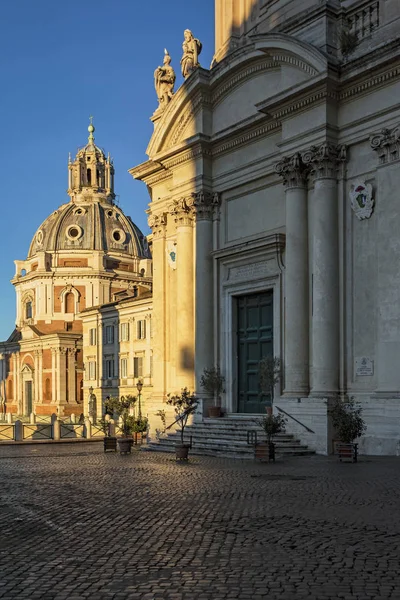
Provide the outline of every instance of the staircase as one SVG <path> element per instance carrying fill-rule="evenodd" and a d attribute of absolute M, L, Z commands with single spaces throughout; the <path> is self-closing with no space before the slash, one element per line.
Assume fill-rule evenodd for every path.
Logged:
<path fill-rule="evenodd" d="M 192 435 L 192 444 L 191 455 L 204 455 L 233 458 L 248 459 L 254 459 L 254 446 L 247 444 L 247 431 L 257 432 L 258 442 L 265 442 L 265 436 L 261 427 L 257 423 L 257 415 L 253 418 L 229 417 L 221 418 L 204 418 L 203 423 L 196 423 L 185 428 L 184 443 L 188 443 Z M 280 434 L 274 437 L 277 456 L 301 456 L 314 454 L 314 451 L 303 445 L 292 434 Z M 176 429 L 174 433 L 169 433 L 158 440 L 152 440 L 145 449 L 149 451 L 174 452 L 174 443 L 180 443 L 180 431 Z"/>

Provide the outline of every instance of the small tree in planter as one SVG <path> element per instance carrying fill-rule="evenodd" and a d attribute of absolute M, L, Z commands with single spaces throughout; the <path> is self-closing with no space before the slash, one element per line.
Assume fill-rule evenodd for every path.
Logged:
<path fill-rule="evenodd" d="M 117 451 L 117 439 L 115 436 L 111 436 L 111 421 L 104 416 L 99 421 L 100 427 L 104 434 L 104 452 L 110 451 Z"/>
<path fill-rule="evenodd" d="M 176 457 L 178 459 L 183 459 L 187 460 L 190 444 L 184 444 L 184 431 L 188 421 L 189 416 L 196 412 L 198 405 L 198 400 L 186 387 L 181 390 L 180 395 L 171 396 L 169 393 L 167 396 L 167 404 L 173 406 L 177 417 L 176 422 L 180 429 L 180 433 L 181 443 L 175 445 Z"/>
<path fill-rule="evenodd" d="M 135 418 L 130 415 L 130 409 L 136 405 L 137 398 L 133 396 L 121 396 L 120 398 L 116 397 L 110 397 L 106 402 L 106 408 L 108 412 L 116 413 L 121 418 L 121 427 L 122 437 L 118 439 L 119 448 L 121 453 L 130 453 L 133 440 L 131 436 L 135 425 Z"/>
<path fill-rule="evenodd" d="M 275 435 L 285 432 L 287 419 L 278 413 L 278 415 L 268 414 L 259 422 L 265 432 L 266 438 L 266 444 L 257 444 L 256 449 L 256 458 L 262 459 L 275 460 L 275 445 L 273 441 Z"/>
<path fill-rule="evenodd" d="M 134 436 L 135 443 L 136 445 L 140 439 L 141 443 L 144 437 L 146 436 L 148 428 L 148 418 L 146 417 L 141 417 L 134 420 L 133 432 Z"/>
<path fill-rule="evenodd" d="M 278 357 L 268 356 L 262 359 L 259 364 L 259 376 L 260 386 L 262 393 L 266 395 L 270 395 L 271 401 L 271 405 L 273 405 L 275 387 L 280 380 L 281 372 L 281 361 Z"/>
<path fill-rule="evenodd" d="M 362 436 L 365 432 L 367 427 L 362 416 L 362 407 L 354 400 L 354 396 L 343 400 L 337 399 L 331 408 L 328 409 L 328 413 L 331 417 L 333 426 L 340 438 L 340 442 L 337 446 L 340 461 L 344 461 L 357 462 L 358 444 L 354 443 L 354 440 Z"/>
<path fill-rule="evenodd" d="M 225 378 L 221 375 L 220 367 L 217 365 L 216 367 L 204 368 L 200 381 L 200 385 L 206 393 L 213 397 L 214 401 L 214 406 L 209 408 L 209 417 L 221 417 L 221 394 L 225 392 L 224 387 Z"/>

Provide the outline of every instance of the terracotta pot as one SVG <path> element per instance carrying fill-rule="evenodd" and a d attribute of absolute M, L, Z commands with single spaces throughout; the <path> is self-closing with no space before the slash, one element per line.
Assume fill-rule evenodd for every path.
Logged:
<path fill-rule="evenodd" d="M 340 462 L 351 462 L 356 463 L 358 456 L 358 444 L 352 443 L 348 443 L 338 442 L 336 445 L 336 451 L 339 457 Z"/>
<path fill-rule="evenodd" d="M 187 460 L 190 446 L 187 444 L 175 444 L 176 459 L 179 460 Z"/>
<path fill-rule="evenodd" d="M 117 449 L 117 438 L 115 437 L 105 437 L 103 441 L 104 441 L 104 452 L 111 451 L 116 451 Z"/>
<path fill-rule="evenodd" d="M 118 441 L 118 445 L 120 453 L 120 454 L 125 453 L 125 454 L 129 453 L 130 455 L 133 443 L 133 439 L 131 438 L 119 438 Z"/>
<path fill-rule="evenodd" d="M 213 418 L 220 418 L 221 416 L 221 407 L 217 406 L 210 406 L 208 409 L 208 417 Z"/>
<path fill-rule="evenodd" d="M 262 461 L 275 461 L 275 444 L 271 442 L 270 444 L 263 442 L 265 443 L 258 443 L 255 447 L 255 459 Z"/>

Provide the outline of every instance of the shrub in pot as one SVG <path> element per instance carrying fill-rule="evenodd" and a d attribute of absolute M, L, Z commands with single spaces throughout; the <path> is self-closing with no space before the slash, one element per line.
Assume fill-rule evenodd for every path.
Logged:
<path fill-rule="evenodd" d="M 172 396 L 168 393 L 167 398 L 167 404 L 173 406 L 176 416 L 176 423 L 180 429 L 180 443 L 175 444 L 176 459 L 187 459 L 190 446 L 191 445 L 184 442 L 184 431 L 188 422 L 189 416 L 196 412 L 198 405 L 198 400 L 186 387 L 182 389 L 180 394 Z"/>
<path fill-rule="evenodd" d="M 328 413 L 331 417 L 333 426 L 340 440 L 336 447 L 340 461 L 357 462 L 358 446 L 354 441 L 365 433 L 367 427 L 362 416 L 362 408 L 354 399 L 354 397 L 342 399 L 336 399 L 333 405 L 328 409 Z"/>
<path fill-rule="evenodd" d="M 135 443 L 137 445 L 138 441 L 142 442 L 143 438 L 146 436 L 148 428 L 148 421 L 147 417 L 142 417 L 135 419 L 135 420 L 133 428 L 133 432 Z"/>
<path fill-rule="evenodd" d="M 287 420 L 281 415 L 266 414 L 259 422 L 263 429 L 266 437 L 266 443 L 261 443 L 256 445 L 255 453 L 255 457 L 262 460 L 275 460 L 275 445 L 273 441 L 275 435 L 286 432 L 286 424 Z"/>
<path fill-rule="evenodd" d="M 111 410 L 113 414 L 117 414 L 120 418 L 121 422 L 120 428 L 121 428 L 122 437 L 118 438 L 118 444 L 120 453 L 130 453 L 133 442 L 132 435 L 135 424 L 135 418 L 130 415 L 130 410 L 135 406 L 137 399 L 133 396 L 122 396 L 119 398 L 114 396 L 106 400 L 106 408 L 109 414 Z"/>
<path fill-rule="evenodd" d="M 111 451 L 117 451 L 117 439 L 115 436 L 111 436 L 111 425 L 110 420 L 105 418 L 105 416 L 99 420 L 99 424 L 104 434 L 104 440 L 103 438 L 104 448 L 104 452 Z"/>
<path fill-rule="evenodd" d="M 221 417 L 221 394 L 225 392 L 224 387 L 225 378 L 221 374 L 220 368 L 217 364 L 217 366 L 204 369 L 200 381 L 200 385 L 205 392 L 214 399 L 214 406 L 209 407 L 209 417 Z"/>

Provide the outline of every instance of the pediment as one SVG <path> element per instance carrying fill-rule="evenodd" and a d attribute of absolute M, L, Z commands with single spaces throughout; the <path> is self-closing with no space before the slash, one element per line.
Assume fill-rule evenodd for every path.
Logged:
<path fill-rule="evenodd" d="M 21 370 L 21 373 L 27 373 L 32 374 L 33 372 L 33 370 L 28 364 L 24 364 L 24 365 Z"/>
<path fill-rule="evenodd" d="M 275 94 L 318 77 L 327 71 L 327 61 L 324 55 L 312 46 L 284 34 L 262 34 L 252 36 L 248 46 L 240 48 L 230 54 L 210 71 L 199 69 L 181 86 L 158 121 L 147 149 L 148 156 L 155 161 L 159 155 L 179 149 L 189 138 L 199 134 L 210 136 L 252 116 L 257 114 L 257 104 L 265 99 L 266 89 Z"/>

